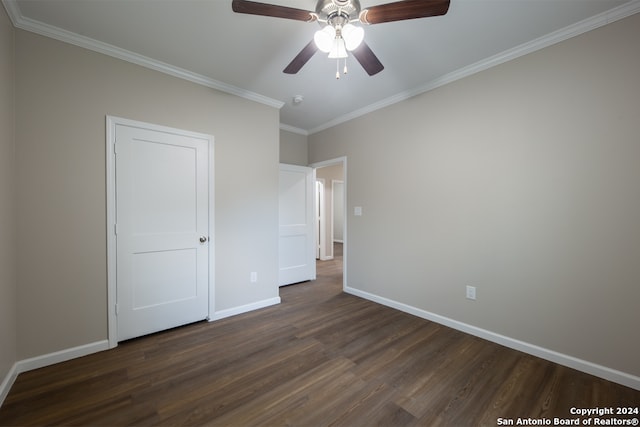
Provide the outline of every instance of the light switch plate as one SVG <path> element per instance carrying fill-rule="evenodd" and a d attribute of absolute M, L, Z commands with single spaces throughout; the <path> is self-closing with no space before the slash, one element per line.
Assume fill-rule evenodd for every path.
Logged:
<path fill-rule="evenodd" d="M 362 216 L 362 207 L 356 206 L 358 207 L 354 207 L 354 215 L 357 216 Z"/>
<path fill-rule="evenodd" d="M 466 286 L 466 298 L 472 300 L 476 300 L 476 287 L 472 286 Z"/>

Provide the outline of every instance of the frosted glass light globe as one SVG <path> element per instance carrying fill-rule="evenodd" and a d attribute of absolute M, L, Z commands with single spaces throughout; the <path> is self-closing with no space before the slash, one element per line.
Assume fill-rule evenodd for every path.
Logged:
<path fill-rule="evenodd" d="M 330 53 L 336 34 L 335 30 L 332 26 L 328 25 L 321 30 L 316 31 L 314 35 L 314 41 L 319 50 L 326 53 Z"/>
<path fill-rule="evenodd" d="M 351 24 L 348 24 L 343 27 L 341 32 L 342 36 L 345 41 L 346 49 L 350 51 L 354 50 L 360 45 L 363 40 L 364 36 L 364 29 L 361 27 L 357 27 Z"/>

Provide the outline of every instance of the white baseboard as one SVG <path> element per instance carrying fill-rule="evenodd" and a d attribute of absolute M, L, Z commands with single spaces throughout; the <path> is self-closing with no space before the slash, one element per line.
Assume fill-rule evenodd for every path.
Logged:
<path fill-rule="evenodd" d="M 345 292 L 455 329 L 556 363 L 635 389 L 640 391 L 640 377 L 580 359 L 535 345 L 518 340 L 461 322 L 402 303 L 357 289 L 345 286 Z M 109 340 L 104 340 L 23 360 L 16 362 L 6 375 L 0 386 L 0 406 L 2 405 L 17 377 L 21 373 L 62 362 L 109 349 Z M 282 301 L 279 296 L 253 303 L 216 312 L 210 321 L 217 320 L 278 304 Z"/>
<path fill-rule="evenodd" d="M 18 375 L 17 368 L 17 363 L 15 363 L 9 371 L 0 385 L 0 407 L 3 403 L 16 379 Z"/>
<path fill-rule="evenodd" d="M 0 406 L 2 405 L 17 377 L 21 373 L 80 357 L 105 350 L 110 348 L 108 340 L 104 340 L 39 356 L 19 361 L 14 364 L 0 385 Z M 273 298 L 217 312 L 209 319 L 210 321 L 217 320 L 278 304 L 281 302 L 280 296 Z"/>
<path fill-rule="evenodd" d="M 605 379 L 640 391 L 640 377 L 613 369 L 548 349 L 512 338 L 449 318 L 380 296 L 346 286 L 343 291 L 350 294 L 402 311 L 452 328 L 525 353 Z"/>
<path fill-rule="evenodd" d="M 104 340 L 39 356 L 19 361 L 14 364 L 0 385 L 0 406 L 2 405 L 17 377 L 21 373 L 62 362 L 94 353 L 110 349 L 109 340 Z M 209 320 L 213 321 L 278 304 L 282 301 L 279 297 L 269 299 L 260 301 L 253 303 L 216 312 Z"/>
<path fill-rule="evenodd" d="M 269 299 L 260 301 L 253 303 L 227 309 L 215 312 L 209 319 L 209 321 L 213 321 L 218 320 L 240 314 L 267 307 L 273 305 L 279 304 L 281 301 L 281 297 L 275 297 Z"/>
<path fill-rule="evenodd" d="M 96 342 L 35 357 L 18 361 L 13 366 L 0 386 L 0 406 L 3 403 L 18 375 L 21 373 L 51 365 L 87 355 L 109 349 L 108 340 L 104 340 Z"/>
<path fill-rule="evenodd" d="M 109 349 L 108 339 L 96 342 L 87 344 L 31 358 L 23 360 L 17 362 L 17 366 L 18 374 L 24 372 L 55 364 Z"/>

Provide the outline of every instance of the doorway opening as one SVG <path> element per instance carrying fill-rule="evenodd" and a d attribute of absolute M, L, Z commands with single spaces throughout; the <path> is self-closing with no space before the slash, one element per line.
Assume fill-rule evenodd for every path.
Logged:
<path fill-rule="evenodd" d="M 318 217 L 316 222 L 317 250 L 316 272 L 319 278 L 328 275 L 338 280 L 338 274 L 342 288 L 346 288 L 347 244 L 347 235 L 346 228 L 347 224 L 346 157 L 316 163 L 311 165 L 315 170 L 317 189 L 316 199 L 318 203 L 317 209 Z"/>

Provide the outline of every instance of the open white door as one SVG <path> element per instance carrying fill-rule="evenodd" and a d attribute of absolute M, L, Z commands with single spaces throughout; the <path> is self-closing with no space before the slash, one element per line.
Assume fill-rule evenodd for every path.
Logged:
<path fill-rule="evenodd" d="M 279 191 L 279 286 L 310 280 L 314 280 L 316 276 L 315 261 L 315 224 L 314 201 L 315 195 L 314 186 L 315 176 L 313 168 L 300 166 L 280 164 Z"/>
<path fill-rule="evenodd" d="M 209 316 L 209 139 L 167 128 L 115 124 L 116 237 L 117 337 L 119 341 L 205 319 Z"/>

